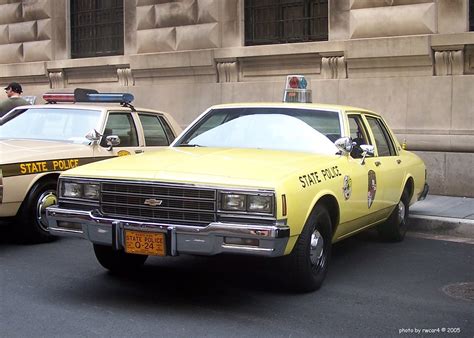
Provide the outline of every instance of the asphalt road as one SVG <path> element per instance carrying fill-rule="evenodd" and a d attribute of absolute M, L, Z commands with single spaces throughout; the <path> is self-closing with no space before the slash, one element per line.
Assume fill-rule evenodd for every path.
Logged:
<path fill-rule="evenodd" d="M 306 337 L 323 336 L 352 337 L 421 336 L 425 328 L 423 336 L 458 337 L 474 337 L 474 300 L 449 296 L 442 290 L 448 285 L 465 282 L 474 282 L 474 245 L 409 237 L 403 243 L 389 244 L 380 242 L 369 233 L 335 245 L 330 270 L 322 290 L 308 294 L 293 294 L 283 291 L 274 282 L 274 274 L 268 260 L 228 256 L 207 258 L 203 257 L 151 258 L 136 276 L 120 277 L 109 274 L 98 265 L 89 242 L 77 239 L 61 239 L 53 243 L 37 245 L 16 245 L 8 231 L 2 231 L 0 238 L 0 337 L 202 337 Z"/>

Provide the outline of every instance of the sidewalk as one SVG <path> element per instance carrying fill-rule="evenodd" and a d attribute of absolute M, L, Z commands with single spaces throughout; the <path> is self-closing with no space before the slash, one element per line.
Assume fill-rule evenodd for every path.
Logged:
<path fill-rule="evenodd" d="M 474 239 L 474 198 L 457 197 L 434 195 L 428 195 L 425 200 L 416 203 L 410 207 L 409 219 L 410 219 L 409 231 L 414 232 L 429 233 L 437 235 L 459 237 L 470 239 Z"/>

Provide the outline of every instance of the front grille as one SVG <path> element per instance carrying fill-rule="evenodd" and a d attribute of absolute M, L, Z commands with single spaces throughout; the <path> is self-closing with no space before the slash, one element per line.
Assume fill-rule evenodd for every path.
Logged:
<path fill-rule="evenodd" d="M 106 216 L 120 217 L 124 219 L 141 220 L 159 223 L 174 223 L 204 226 L 216 220 L 216 190 L 207 188 L 187 187 L 163 184 L 151 184 L 128 182 L 107 182 L 102 184 L 100 205 L 102 213 Z"/>

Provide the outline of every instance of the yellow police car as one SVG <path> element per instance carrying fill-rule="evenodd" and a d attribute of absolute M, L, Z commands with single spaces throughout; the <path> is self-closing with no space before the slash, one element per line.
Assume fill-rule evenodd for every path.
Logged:
<path fill-rule="evenodd" d="M 146 109 L 134 108 L 132 104 L 133 96 L 127 93 L 99 93 L 93 90 L 79 90 L 72 93 L 49 93 L 42 96 L 49 104 L 18 107 L 5 115 L 0 123 L 0 219 L 3 220 L 18 216 L 14 226 L 18 231 L 18 240 L 33 241 L 46 241 L 52 238 L 47 228 L 47 221 L 45 217 L 45 207 L 56 203 L 56 191 L 57 181 L 60 172 L 85 164 L 112 157 L 139 153 L 169 145 L 181 130 L 171 116 L 163 112 Z"/>
<path fill-rule="evenodd" d="M 59 179 L 58 204 L 46 209 L 53 234 L 79 236 L 92 241 L 99 264 L 112 271 L 132 270 L 144 263 L 148 255 L 175 256 L 182 254 L 211 255 L 226 253 L 280 258 L 286 267 L 282 274 L 296 291 L 311 291 L 320 288 L 327 271 L 332 244 L 375 225 L 385 240 L 401 241 L 406 233 L 409 206 L 427 194 L 425 165 L 416 155 L 403 149 L 381 116 L 368 110 L 353 107 L 305 103 L 310 97 L 304 76 L 289 76 L 284 103 L 253 103 L 220 105 L 211 107 L 192 123 L 170 146 L 153 153 L 98 162 L 64 172 Z"/>

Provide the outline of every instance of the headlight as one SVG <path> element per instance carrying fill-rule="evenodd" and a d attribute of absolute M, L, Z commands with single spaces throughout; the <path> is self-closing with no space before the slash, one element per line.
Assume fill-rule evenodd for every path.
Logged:
<path fill-rule="evenodd" d="M 100 196 L 100 184 L 86 181 L 82 182 L 78 181 L 77 182 L 67 181 L 63 181 L 61 184 L 61 193 L 60 197 L 80 199 L 94 200 L 98 200 Z"/>
<path fill-rule="evenodd" d="M 221 207 L 223 210 L 236 211 L 245 211 L 246 209 L 246 196 L 242 194 L 222 194 L 222 200 Z"/>
<path fill-rule="evenodd" d="M 64 182 L 63 185 L 63 197 L 78 198 L 82 197 L 82 185 L 78 183 L 70 182 Z"/>
<path fill-rule="evenodd" d="M 249 195 L 248 198 L 248 211 L 251 212 L 268 213 L 272 213 L 272 196 Z"/>
<path fill-rule="evenodd" d="M 100 189 L 100 188 L 99 184 L 93 184 L 85 183 L 83 186 L 83 194 L 84 198 L 91 199 L 99 199 Z"/>
<path fill-rule="evenodd" d="M 220 192 L 220 210 L 225 211 L 246 212 L 254 214 L 268 214 L 273 215 L 274 211 L 274 195 L 270 193 L 255 193 L 225 192 Z"/>

